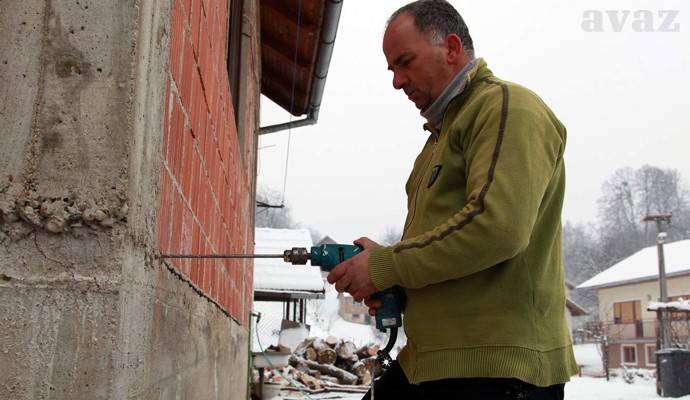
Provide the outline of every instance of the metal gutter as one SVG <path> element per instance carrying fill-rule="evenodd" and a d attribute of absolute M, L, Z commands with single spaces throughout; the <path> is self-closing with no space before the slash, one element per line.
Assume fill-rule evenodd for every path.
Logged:
<path fill-rule="evenodd" d="M 323 95 L 328 72 L 332 55 L 340 18 L 343 0 L 326 0 L 323 23 L 315 69 L 312 83 L 312 87 L 307 117 L 302 119 L 263 127 L 260 126 L 259 135 L 263 135 L 293 128 L 317 124 L 319 112 Z"/>

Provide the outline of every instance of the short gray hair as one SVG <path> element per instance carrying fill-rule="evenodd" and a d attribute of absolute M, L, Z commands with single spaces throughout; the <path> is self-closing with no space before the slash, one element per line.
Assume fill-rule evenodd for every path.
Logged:
<path fill-rule="evenodd" d="M 408 13 L 413 17 L 415 25 L 420 31 L 428 35 L 430 41 L 437 44 L 445 40 L 446 36 L 452 33 L 457 35 L 460 39 L 464 49 L 465 53 L 469 58 L 474 59 L 474 49 L 473 42 L 466 24 L 456 9 L 445 0 L 419 0 L 408 4 L 400 8 L 392 14 L 387 23 L 387 25 L 404 13 Z"/>

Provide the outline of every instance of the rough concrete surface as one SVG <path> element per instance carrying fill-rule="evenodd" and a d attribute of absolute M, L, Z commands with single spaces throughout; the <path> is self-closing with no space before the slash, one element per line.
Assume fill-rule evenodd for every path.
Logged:
<path fill-rule="evenodd" d="M 107 1 L 93 0 L 0 0 L 0 83 L 0 302 L 0 399 L 150 399 L 245 399 L 248 364 L 248 332 L 156 259 L 154 244 L 163 102 L 168 71 L 167 48 L 169 40 L 170 8 L 169 1 L 139 0 Z"/>

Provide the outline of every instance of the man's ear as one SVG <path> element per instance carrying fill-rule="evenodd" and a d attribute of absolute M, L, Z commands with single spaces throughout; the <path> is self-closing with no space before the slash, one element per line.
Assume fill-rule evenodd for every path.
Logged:
<path fill-rule="evenodd" d="M 462 44 L 461 40 L 458 35 L 452 33 L 447 35 L 446 39 L 447 57 L 447 61 L 451 64 L 455 64 L 460 61 L 464 54 L 464 48 Z"/>

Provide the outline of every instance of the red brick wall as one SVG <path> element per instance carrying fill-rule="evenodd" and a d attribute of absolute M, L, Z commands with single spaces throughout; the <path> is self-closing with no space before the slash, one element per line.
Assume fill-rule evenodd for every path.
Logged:
<path fill-rule="evenodd" d="M 228 0 L 172 0 L 172 10 L 169 75 L 167 89 L 162 151 L 157 236 L 157 249 L 164 254 L 253 252 L 254 173 L 255 136 L 253 132 L 257 123 L 258 91 L 256 54 L 253 50 L 241 57 L 251 75 L 243 77 L 248 85 L 246 98 L 240 100 L 248 111 L 242 117 L 245 129 L 243 145 L 239 145 L 227 71 Z M 252 292 L 252 269 L 250 261 L 223 260 L 193 260 L 167 259 L 170 264 L 243 325 L 248 323 Z M 248 31 L 252 49 L 258 48 L 256 25 L 249 22 Z M 254 0 L 247 0 L 244 15 L 253 22 Z M 240 157 L 240 150 L 244 148 L 244 156 Z"/>

